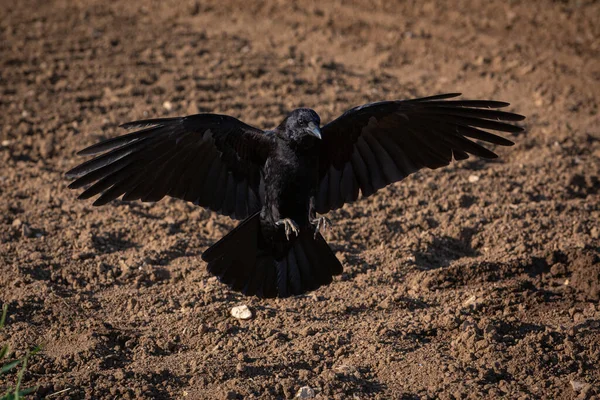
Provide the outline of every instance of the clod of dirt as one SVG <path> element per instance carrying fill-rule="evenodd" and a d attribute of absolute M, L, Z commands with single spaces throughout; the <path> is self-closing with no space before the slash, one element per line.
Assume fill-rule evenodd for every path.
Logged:
<path fill-rule="evenodd" d="M 237 306 L 232 308 L 231 310 L 231 314 L 234 318 L 243 320 L 247 320 L 253 318 L 253 314 L 250 308 L 246 305 L 240 305 L 242 306 Z"/>
<path fill-rule="evenodd" d="M 575 258 L 572 265 L 573 273 L 569 284 L 578 291 L 585 298 L 596 301 L 600 299 L 600 258 L 597 254 L 587 253 Z"/>
<path fill-rule="evenodd" d="M 23 224 L 22 227 L 22 233 L 23 237 L 30 238 L 34 237 L 35 236 L 33 230 L 27 224 Z"/>
<path fill-rule="evenodd" d="M 463 302 L 463 306 L 467 306 L 466 307 L 474 304 L 477 303 L 478 299 L 475 295 L 470 296 L 468 299 Z"/>
<path fill-rule="evenodd" d="M 571 386 L 576 393 L 580 393 L 585 391 L 588 390 L 590 385 L 588 383 L 584 382 L 577 381 L 571 380 L 570 383 Z"/>
<path fill-rule="evenodd" d="M 302 386 L 298 391 L 295 397 L 295 398 L 300 399 L 311 399 L 315 397 L 315 390 L 308 386 Z"/>

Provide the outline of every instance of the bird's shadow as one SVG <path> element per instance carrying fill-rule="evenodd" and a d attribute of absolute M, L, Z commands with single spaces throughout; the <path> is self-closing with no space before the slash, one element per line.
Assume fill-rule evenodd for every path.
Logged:
<path fill-rule="evenodd" d="M 462 230 L 458 238 L 447 236 L 435 237 L 425 251 L 418 251 L 414 254 L 417 267 L 423 270 L 428 270 L 446 267 L 456 260 L 465 257 L 475 257 L 481 254 L 471 246 L 471 239 L 477 232 L 473 229 L 467 228 Z"/>
<path fill-rule="evenodd" d="M 190 245 L 186 242 L 181 242 L 175 244 L 171 246 L 167 249 L 156 251 L 146 257 L 147 262 L 153 265 L 160 265 L 165 266 L 170 265 L 174 261 L 179 258 L 186 257 L 200 257 L 201 253 L 198 249 L 190 248 Z"/>
<path fill-rule="evenodd" d="M 110 232 L 104 235 L 94 235 L 92 238 L 92 244 L 96 252 L 102 254 L 108 254 L 119 251 L 135 247 L 138 247 L 138 245 L 132 241 L 125 239 L 124 234 L 117 232 Z"/>

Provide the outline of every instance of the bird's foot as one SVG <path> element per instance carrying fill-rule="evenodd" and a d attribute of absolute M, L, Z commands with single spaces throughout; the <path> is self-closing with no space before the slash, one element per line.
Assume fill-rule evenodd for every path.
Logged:
<path fill-rule="evenodd" d="M 288 218 L 284 218 L 275 222 L 275 225 L 279 226 L 283 225 L 285 229 L 285 232 L 287 240 L 289 241 L 292 233 L 296 236 L 298 236 L 300 232 L 300 230 L 298 226 L 292 219 Z"/>
<path fill-rule="evenodd" d="M 321 217 L 310 220 L 311 224 L 315 226 L 315 230 L 314 235 L 316 239 L 318 233 L 323 230 L 328 229 L 332 225 L 330 220 L 326 217 Z"/>

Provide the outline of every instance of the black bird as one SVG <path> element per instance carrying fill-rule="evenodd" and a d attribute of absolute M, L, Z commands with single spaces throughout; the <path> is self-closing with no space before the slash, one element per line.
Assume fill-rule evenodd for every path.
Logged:
<path fill-rule="evenodd" d="M 329 221 L 324 217 L 316 217 L 358 199 L 360 193 L 364 197 L 425 167 L 433 169 L 448 165 L 451 161 L 467 159 L 470 154 L 489 159 L 498 156 L 471 139 L 509 147 L 513 142 L 484 130 L 519 132 L 522 128 L 502 121 L 521 121 L 524 116 L 498 110 L 509 103 L 486 100 L 448 100 L 461 94 L 444 94 L 409 100 L 375 102 L 350 109 L 336 119 L 320 128 L 320 119 L 316 112 L 307 108 L 295 109 L 274 130 L 262 131 L 227 115 L 200 114 L 177 118 L 150 119 L 123 124 L 123 128 L 138 128 L 135 132 L 110 139 L 86 148 L 77 154 L 98 155 L 67 172 L 67 177 L 77 179 L 68 186 L 73 189 L 89 186 L 78 198 L 85 199 L 100 194 L 93 204 L 102 205 L 121 196 L 125 200 L 157 201 L 167 196 L 183 199 L 243 222 L 202 254 L 209 271 L 234 290 L 260 297 L 284 297 L 301 294 L 330 283 L 333 275 L 342 273 L 342 266 L 319 232 Z"/>

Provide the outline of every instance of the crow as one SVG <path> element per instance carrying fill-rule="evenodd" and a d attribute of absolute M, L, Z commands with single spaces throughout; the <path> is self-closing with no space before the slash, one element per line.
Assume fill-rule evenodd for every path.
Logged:
<path fill-rule="evenodd" d="M 456 99 L 458 92 L 414 99 L 376 102 L 352 108 L 322 127 L 317 113 L 308 107 L 293 110 L 274 130 L 262 131 L 231 116 L 205 113 L 176 118 L 147 119 L 120 125 L 126 129 L 136 128 L 133 132 L 103 141 L 81 150 L 78 154 L 95 157 L 66 172 L 71 189 L 87 187 L 78 198 L 87 199 L 100 194 L 92 205 L 103 205 L 122 196 L 123 200 L 157 201 L 167 196 L 185 200 L 243 222 L 203 253 L 202 258 L 208 264 L 208 271 L 233 290 L 263 298 L 284 297 L 299 295 L 331 283 L 334 275 L 342 274 L 342 266 L 320 233 L 331 222 L 323 214 L 364 197 L 423 168 L 436 169 L 447 165 L 453 160 L 463 160 L 473 155 L 488 159 L 497 158 L 496 154 L 474 140 L 508 147 L 515 143 L 486 130 L 515 133 L 523 129 L 509 122 L 524 120 L 522 115 L 498 110 L 510 104 L 498 101 Z"/>

